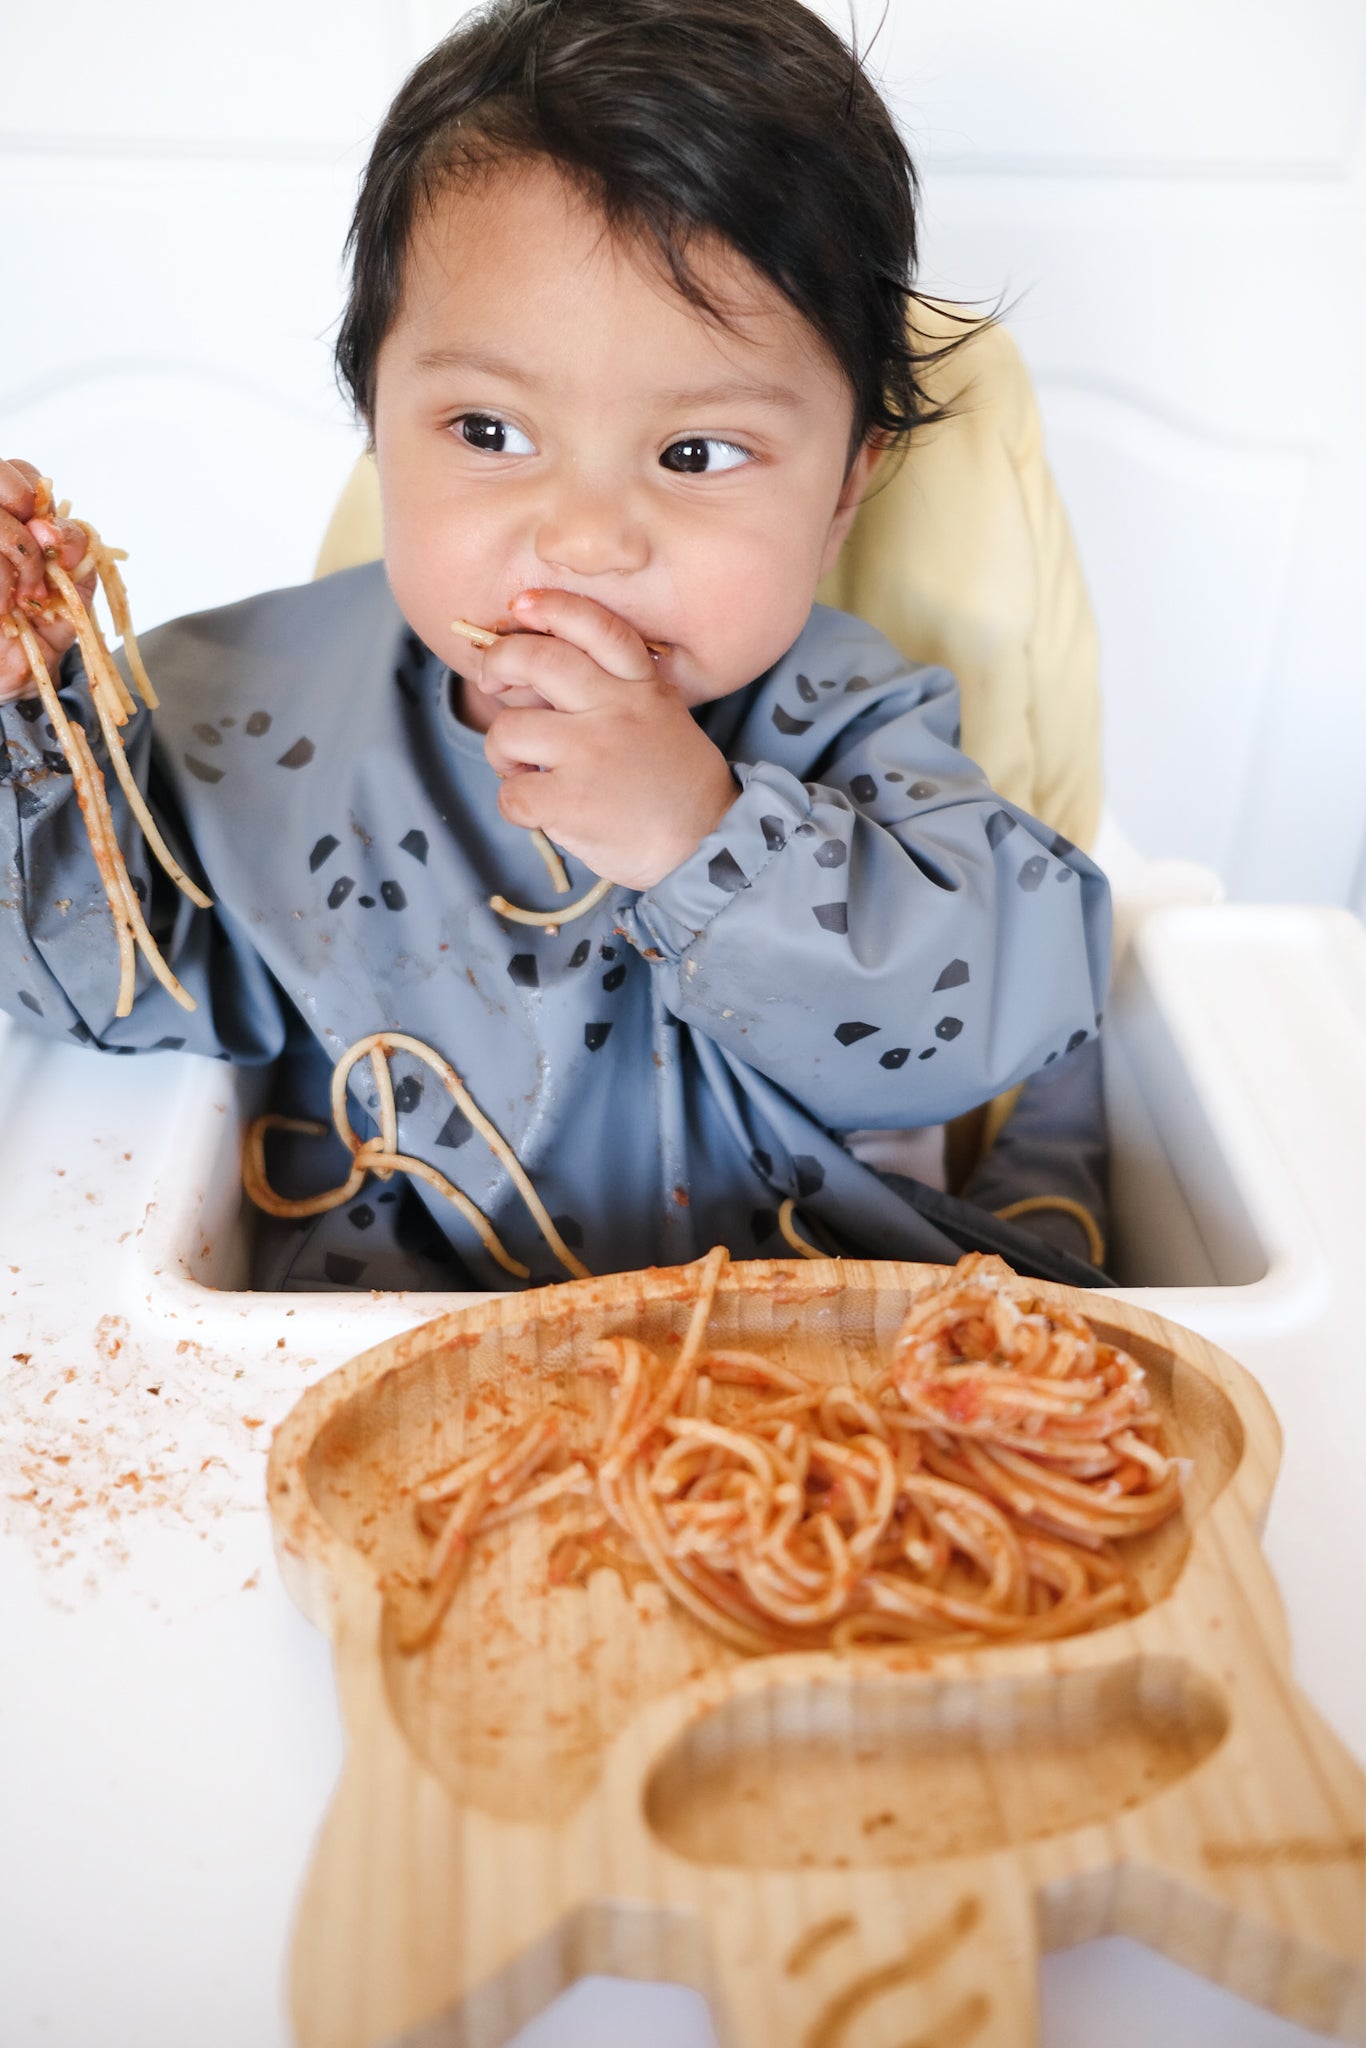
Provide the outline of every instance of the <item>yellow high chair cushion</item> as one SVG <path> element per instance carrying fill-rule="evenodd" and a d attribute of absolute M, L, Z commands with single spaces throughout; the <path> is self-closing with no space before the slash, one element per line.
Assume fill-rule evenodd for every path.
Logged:
<path fill-rule="evenodd" d="M 912 661 L 942 664 L 956 675 L 963 697 L 963 746 L 999 791 L 1085 848 L 1092 844 L 1101 803 L 1100 729 L 1094 621 L 1063 509 L 1047 466 L 1033 389 L 1015 343 L 1001 327 L 980 332 L 923 380 L 933 400 L 953 406 L 949 420 L 916 434 L 898 467 L 894 457 L 863 503 L 836 568 L 817 592 L 820 600 L 860 616 L 883 632 Z M 378 481 L 372 457 L 357 462 L 329 523 L 314 574 L 322 575 L 380 557 L 383 552 Z M 932 344 L 961 331 L 948 314 L 917 306 L 915 327 Z"/>

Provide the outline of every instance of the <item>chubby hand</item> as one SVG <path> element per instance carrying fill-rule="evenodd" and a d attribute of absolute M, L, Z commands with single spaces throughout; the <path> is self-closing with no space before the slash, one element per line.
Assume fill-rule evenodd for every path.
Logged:
<path fill-rule="evenodd" d="M 523 591 L 510 608 L 519 629 L 461 665 L 468 683 L 496 704 L 486 737 L 486 756 L 503 781 L 498 802 L 504 818 L 527 829 L 536 828 L 603 878 L 627 887 L 646 890 L 691 854 L 721 819 L 737 792 L 727 759 L 697 726 L 682 696 L 661 676 L 644 642 L 632 627 L 592 599 L 559 590 Z"/>
<path fill-rule="evenodd" d="M 0 460 L 0 619 L 17 610 L 26 617 L 53 672 L 76 635 L 64 617 L 50 622 L 37 615 L 50 596 L 45 581 L 44 556 L 51 551 L 68 571 L 78 566 L 87 548 L 86 534 L 74 521 L 34 516 L 41 473 L 28 462 Z M 28 663 L 18 640 L 0 632 L 0 704 L 33 693 Z M 94 574 L 77 586 L 88 604 L 94 591 Z"/>

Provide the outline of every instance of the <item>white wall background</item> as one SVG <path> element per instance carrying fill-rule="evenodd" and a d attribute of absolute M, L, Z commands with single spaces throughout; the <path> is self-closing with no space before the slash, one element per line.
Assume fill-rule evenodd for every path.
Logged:
<path fill-rule="evenodd" d="M 1110 796 L 1123 825 L 1144 850 L 1208 860 L 1240 897 L 1366 903 L 1366 9 L 1353 0 L 1009 0 L 891 0 L 872 61 L 911 138 L 925 182 L 925 283 L 954 296 L 1019 298 L 1011 323 L 1037 378 L 1051 451 L 1101 618 Z M 9 254 L 0 277 L 0 451 L 36 459 L 109 538 L 131 549 L 130 587 L 140 623 L 307 576 L 328 511 L 360 443 L 332 384 L 329 344 L 342 293 L 338 257 L 367 140 L 409 64 L 465 10 L 460 0 L 238 0 L 229 14 L 172 0 L 63 0 L 59 35 L 41 10 L 6 8 L 2 68 L 12 83 L 0 115 L 0 206 Z M 862 37 L 877 25 L 882 0 L 851 0 Z M 847 29 L 847 0 L 820 0 L 820 12 Z"/>

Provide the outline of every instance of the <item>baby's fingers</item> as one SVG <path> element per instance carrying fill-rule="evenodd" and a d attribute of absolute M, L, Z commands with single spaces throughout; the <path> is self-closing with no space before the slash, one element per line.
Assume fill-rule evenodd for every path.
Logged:
<path fill-rule="evenodd" d="M 46 602 L 44 555 L 52 555 L 67 571 L 75 571 L 89 549 L 85 529 L 75 520 L 57 517 L 49 510 L 37 515 L 38 492 L 44 480 L 35 466 L 18 458 L 0 462 L 0 613 L 19 603 L 31 605 L 36 597 Z M 81 581 L 82 594 L 86 589 L 86 578 Z"/>
<path fill-rule="evenodd" d="M 596 667 L 625 682 L 653 678 L 654 670 L 649 648 L 634 626 L 593 599 L 564 590 L 551 588 L 523 590 L 509 607 L 518 624 L 540 634 L 548 634 L 581 650 Z"/>
<path fill-rule="evenodd" d="M 520 708 L 499 711 L 485 736 L 485 752 L 490 765 L 501 779 L 558 765 L 563 757 L 566 736 L 562 716 L 552 711 Z"/>
<path fill-rule="evenodd" d="M 31 464 L 18 459 L 0 460 L 0 509 L 8 512 L 21 521 L 27 521 L 33 514 L 36 502 L 36 488 L 41 481 L 40 472 Z"/>
<path fill-rule="evenodd" d="M 0 612 L 7 613 L 17 606 L 30 608 L 45 602 L 46 590 L 42 546 L 29 527 L 9 510 L 0 509 Z"/>
<path fill-rule="evenodd" d="M 29 531 L 38 541 L 44 552 L 52 551 L 63 568 L 71 573 L 79 566 L 90 547 L 85 529 L 73 519 L 56 519 L 51 515 L 32 519 L 29 523 Z M 83 579 L 79 587 L 86 595 L 87 583 L 93 589 L 94 577 L 93 571 L 88 579 Z"/>
<path fill-rule="evenodd" d="M 76 521 L 55 517 L 50 511 L 34 516 L 43 476 L 33 465 L 18 459 L 0 462 L 0 618 L 15 612 L 25 616 L 39 650 L 53 675 L 75 632 L 60 604 L 49 612 L 53 594 L 46 578 L 50 560 L 72 573 L 80 566 L 88 550 L 87 534 Z M 28 657 L 18 638 L 0 635 L 0 702 L 23 697 L 33 689 Z M 92 599 L 96 580 L 93 573 L 82 577 L 77 587 L 87 605 Z"/>
<path fill-rule="evenodd" d="M 579 712 L 592 708 L 617 687 L 616 679 L 603 673 L 575 644 L 547 634 L 519 632 L 501 636 L 494 646 L 483 652 L 476 686 L 488 696 L 503 697 L 520 690 L 533 692 L 559 712 Z"/>

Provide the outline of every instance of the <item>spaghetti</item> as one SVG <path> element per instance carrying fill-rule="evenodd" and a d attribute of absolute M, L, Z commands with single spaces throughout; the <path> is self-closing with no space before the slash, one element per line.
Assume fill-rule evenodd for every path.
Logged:
<path fill-rule="evenodd" d="M 265 1164 L 265 1137 L 273 1129 L 325 1138 L 326 1124 L 271 1113 L 258 1118 L 247 1128 L 241 1174 L 247 1194 L 265 1213 L 284 1218 L 309 1217 L 337 1208 L 356 1195 L 369 1173 L 386 1180 L 398 1171 L 419 1177 L 450 1201 L 476 1230 L 490 1255 L 504 1270 L 521 1279 L 530 1278 L 530 1269 L 510 1254 L 481 1210 L 430 1163 L 398 1151 L 397 1107 L 387 1056 L 397 1051 L 411 1054 L 432 1071 L 508 1172 L 556 1260 L 575 1278 L 590 1278 L 587 1268 L 568 1248 L 512 1148 L 478 1106 L 448 1061 L 419 1039 L 396 1030 L 367 1034 L 344 1051 L 332 1073 L 330 1105 L 335 1131 L 351 1155 L 352 1164 L 346 1179 L 333 1189 L 305 1198 L 283 1197 L 271 1186 Z M 353 1067 L 366 1055 L 370 1060 L 381 1126 L 377 1135 L 362 1141 L 353 1128 L 347 1105 L 347 1087 Z"/>
<path fill-rule="evenodd" d="M 571 1446 L 553 1414 L 520 1425 L 417 1488 L 419 1526 L 437 1540 L 420 1585 L 403 1592 L 398 1641 L 408 1651 L 429 1642 L 452 1598 L 471 1545 L 483 1532 L 565 1495 L 588 1496 L 587 1520 L 561 1534 L 550 1559 L 552 1584 L 623 1558 L 646 1567 L 692 1617 L 744 1653 L 910 1642 L 954 1647 L 1039 1640 L 1085 1631 L 1139 1609 L 1142 1597 L 1115 1544 L 1158 1527 L 1180 1509 L 1181 1480 L 1138 1362 L 1100 1339 L 1080 1315 L 1041 1298 L 999 1259 L 970 1254 L 915 1295 L 886 1364 L 861 1386 L 816 1379 L 749 1351 L 707 1346 L 706 1327 L 727 1253 L 718 1247 L 703 1261 L 689 1330 L 672 1364 L 627 1335 L 594 1344 L 582 1370 L 612 1381 L 611 1417 L 596 1443 Z"/>
<path fill-rule="evenodd" d="M 789 1196 L 780 1205 L 778 1213 L 778 1226 L 781 1234 L 789 1246 L 802 1257 L 813 1260 L 821 1259 L 828 1256 L 802 1235 L 795 1222 L 795 1201 Z"/>
<path fill-rule="evenodd" d="M 591 912 L 610 891 L 613 885 L 610 880 L 599 879 L 592 888 L 574 902 L 564 908 L 545 912 L 529 910 L 513 904 L 501 894 L 496 894 L 489 899 L 489 905 L 497 914 L 512 922 L 542 927 L 548 934 L 555 935 L 563 923 L 572 921 Z"/>
<path fill-rule="evenodd" d="M 92 525 L 77 520 L 87 542 L 85 556 L 71 573 L 63 568 L 54 549 L 44 551 L 48 599 L 38 615 L 49 622 L 64 618 L 74 630 L 84 664 L 90 697 L 118 783 L 153 855 L 178 888 L 197 906 L 207 909 L 212 901 L 186 875 L 168 849 L 128 765 L 119 732 L 137 706 L 114 663 L 96 615 L 81 597 L 78 584 L 92 574 L 97 576 L 144 705 L 152 710 L 158 701 L 145 670 L 131 624 L 126 593 L 117 565 L 125 553 L 108 548 Z M 0 624 L 7 637 L 17 639 L 68 768 L 115 929 L 120 963 L 115 1017 L 128 1016 L 135 996 L 136 954 L 140 951 L 156 978 L 184 1010 L 198 1007 L 169 967 L 147 925 L 120 848 L 105 781 L 82 728 L 67 716 L 28 615 L 16 607 Z M 35 518 L 49 518 L 53 512 L 50 480 L 41 479 L 35 491 Z M 67 517 L 66 505 L 57 508 L 57 517 Z"/>

